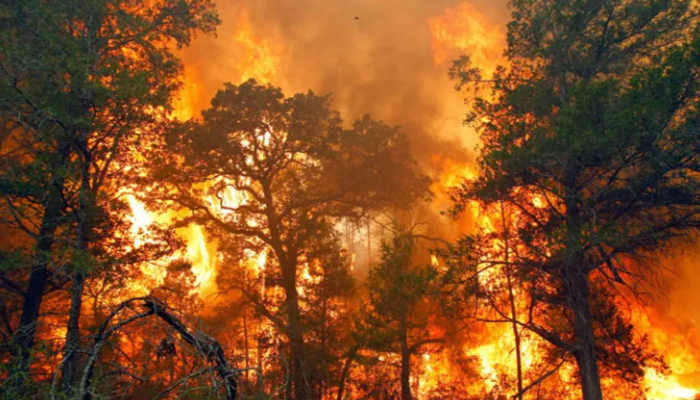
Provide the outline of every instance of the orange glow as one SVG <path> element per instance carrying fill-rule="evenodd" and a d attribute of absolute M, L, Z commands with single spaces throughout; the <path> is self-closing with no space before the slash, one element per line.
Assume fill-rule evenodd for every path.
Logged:
<path fill-rule="evenodd" d="M 184 121 L 192 118 L 200 105 L 203 97 L 203 88 L 199 81 L 199 70 L 197 67 L 190 65 L 185 65 L 184 70 L 184 75 L 182 78 L 182 86 L 177 100 L 174 105 L 174 109 L 171 116 L 174 118 Z"/>
<path fill-rule="evenodd" d="M 252 29 L 247 12 L 243 12 L 239 17 L 236 30 L 233 35 L 234 40 L 243 47 L 243 54 L 238 63 L 237 68 L 240 73 L 240 83 L 252 78 L 264 83 L 274 80 L 276 76 L 282 48 L 258 36 Z M 195 277 L 196 292 L 203 298 L 216 292 L 217 260 L 216 243 L 208 238 L 201 226 L 191 226 L 177 230 L 180 237 L 185 243 L 185 257 L 192 265 L 191 270 Z M 199 67 L 192 65 L 185 65 L 181 90 L 170 117 L 185 120 L 193 118 L 203 105 L 204 88 L 201 79 Z M 179 216 L 174 213 L 167 213 L 160 215 L 147 211 L 142 203 L 137 200 L 135 196 L 129 196 L 128 201 L 132 211 L 132 233 L 136 239 L 136 245 L 139 244 L 139 230 L 147 229 L 149 225 L 155 222 L 169 223 Z M 141 267 L 145 280 L 132 283 L 131 288 L 135 293 L 145 293 L 163 283 L 166 273 L 164 266 L 169 260 L 163 260 L 157 263 L 150 263 Z M 224 195 L 225 206 L 235 206 L 245 200 L 229 189 Z M 259 274 L 265 266 L 265 254 L 251 255 L 253 269 Z M 218 199 L 207 199 L 209 204 L 215 209 Z M 213 210 L 217 212 L 225 212 L 224 210 Z"/>
<path fill-rule="evenodd" d="M 677 380 L 676 375 L 664 376 L 657 371 L 651 368 L 646 368 L 644 379 L 645 384 L 649 389 L 648 398 L 653 399 L 664 399 L 693 400 L 700 392 L 696 389 L 692 389 L 682 386 Z"/>
<path fill-rule="evenodd" d="M 435 64 L 442 65 L 462 54 L 469 55 L 474 66 L 481 68 L 486 76 L 493 74 L 497 66 L 506 62 L 502 54 L 505 44 L 505 29 L 492 23 L 469 3 L 462 3 L 427 21 L 432 34 L 432 47 Z M 666 330 L 661 322 L 638 317 L 640 321 L 635 324 L 641 333 L 649 333 L 653 347 L 669 362 L 670 374 L 666 375 L 652 368 L 645 369 L 644 383 L 649 400 L 682 400 L 695 398 L 700 392 L 700 380 L 689 379 L 685 376 L 700 376 L 700 355 L 689 351 L 692 345 L 687 337 Z M 478 379 L 472 385 L 485 389 L 492 398 L 509 397 L 515 393 L 512 388 L 503 387 L 503 382 L 514 383 L 516 375 L 513 333 L 509 324 L 488 324 L 481 327 L 480 335 L 461 349 L 462 355 L 476 360 Z M 263 83 L 274 82 L 278 77 L 284 46 L 254 31 L 248 13 L 240 13 L 232 38 L 242 49 L 236 72 L 240 82 L 253 78 Z M 202 297 L 215 293 L 218 262 L 217 246 L 200 226 L 192 226 L 178 231 L 186 246 L 184 254 L 191 263 L 198 294 Z M 478 176 L 478 169 L 473 161 L 458 161 L 435 154 L 430 162 L 437 176 L 430 189 L 436 196 L 432 207 L 437 211 L 448 209 L 452 204 L 448 193 L 450 189 Z M 421 371 L 411 380 L 417 387 L 417 398 L 424 397 L 440 387 L 442 379 L 451 375 L 454 367 L 442 352 L 415 357 Z M 185 65 L 182 89 L 171 116 L 181 120 L 191 119 L 201 108 L 205 90 L 199 68 L 193 65 Z M 169 223 L 178 216 L 174 213 L 159 215 L 149 212 L 133 195 L 128 198 L 132 213 L 132 233 L 139 245 L 139 232 L 155 222 Z M 547 364 L 542 350 L 543 342 L 536 336 L 523 331 L 521 353 L 527 384 L 533 379 L 527 372 L 532 368 Z M 166 273 L 164 266 L 168 260 L 158 263 L 150 263 L 141 267 L 146 279 L 133 283 L 130 289 L 142 294 L 163 283 Z M 469 223 L 459 223 L 460 233 L 467 233 L 476 227 L 492 233 L 497 229 L 499 217 L 473 207 L 468 214 Z M 552 378 L 575 399 L 578 394 L 575 366 L 566 363 Z M 267 254 L 250 251 L 243 264 L 260 279 L 266 267 Z M 505 276 L 502 268 L 491 268 L 478 279 L 486 286 L 503 283 Z M 304 293 L 303 283 L 313 283 L 308 264 L 304 263 L 300 272 L 302 285 L 299 292 Z M 225 205 L 235 205 L 245 201 L 234 192 L 224 192 Z M 518 314 L 524 312 L 524 304 L 520 304 L 525 294 L 516 292 Z M 546 207 L 546 199 L 536 196 L 532 200 L 536 207 Z M 272 332 L 274 328 L 269 323 L 261 322 L 257 329 Z M 358 257 L 354 251 L 350 254 L 351 268 L 355 268 Z M 439 259 L 433 255 L 430 260 L 431 264 L 438 266 Z M 262 277 L 261 296 L 265 296 L 266 286 Z M 493 251 L 502 251 L 501 244 L 496 244 Z M 210 198 L 209 204 L 214 207 L 217 202 Z M 396 356 L 389 354 L 379 359 L 390 358 Z"/>
<path fill-rule="evenodd" d="M 209 255 L 216 247 L 215 243 L 209 243 L 202 228 L 197 225 L 179 229 L 178 233 L 185 242 L 186 246 L 185 256 L 192 266 L 191 270 L 195 277 L 196 292 L 203 296 L 213 293 L 216 288 L 216 260 Z M 160 215 L 147 211 L 144 205 L 132 195 L 128 195 L 127 200 L 132 211 L 131 222 L 136 247 L 144 243 L 140 238 L 141 232 L 147 229 L 152 224 L 156 222 L 170 222 L 178 216 L 174 213 L 168 213 Z M 151 263 L 144 263 L 140 268 L 146 279 L 132 282 L 130 288 L 134 293 L 141 294 L 147 293 L 154 288 L 163 284 L 167 272 L 165 265 L 175 259 L 173 258 Z"/>
<path fill-rule="evenodd" d="M 273 43 L 267 39 L 261 38 L 254 33 L 250 24 L 248 13 L 244 12 L 240 16 L 236 25 L 238 29 L 232 38 L 243 47 L 243 55 L 239 61 L 238 67 L 241 72 L 241 76 L 240 81 L 243 82 L 251 78 L 263 83 L 268 83 L 275 80 L 282 50 L 281 46 Z"/>
<path fill-rule="evenodd" d="M 634 302 L 631 314 L 637 337 L 647 336 L 648 341 L 647 347 L 661 356 L 669 366 L 668 371 L 661 371 L 649 366 L 645 368 L 641 384 L 648 400 L 692 400 L 700 397 L 700 342 L 695 329 L 676 329 L 671 321 L 656 317 L 653 310 Z M 512 385 L 516 382 L 516 362 L 512 326 L 506 323 L 494 324 L 480 326 L 480 334 L 464 346 L 464 356 L 475 359 L 480 379 L 467 390 L 478 392 L 486 390 L 490 398 L 510 398 L 515 392 Z M 447 189 L 460 185 L 466 180 L 474 180 L 478 175 L 477 167 L 472 163 L 459 163 L 434 155 L 432 162 L 439 173 L 431 188 L 437 195 L 434 206 L 439 208 L 449 204 L 449 199 L 444 197 Z M 419 396 L 437 388 L 454 374 L 450 362 L 440 353 L 422 356 L 417 362 L 423 367 L 415 382 Z M 552 368 L 551 362 L 543 359 L 545 342 L 531 332 L 521 331 L 521 354 L 525 386 L 534 378 L 528 371 Z M 572 358 L 541 385 L 555 389 L 565 399 L 574 400 L 580 398 L 576 367 Z M 467 230 L 480 229 L 485 232 L 496 233 L 500 229 L 501 217 L 497 210 L 487 211 L 474 205 L 466 213 L 472 222 Z M 487 289 L 503 286 L 506 279 L 504 267 L 490 267 L 480 274 L 479 281 Z M 516 313 L 525 320 L 527 294 L 515 287 Z M 626 384 L 606 378 L 603 383 L 605 393 L 610 393 L 613 399 L 622 399 L 617 391 Z M 531 198 L 534 207 L 541 208 L 549 206 L 543 195 L 533 194 Z M 495 239 L 493 253 L 501 255 L 504 251 L 504 242 Z M 536 398 L 531 393 L 523 398 Z M 431 258 L 431 263 L 437 263 L 436 258 Z"/>
<path fill-rule="evenodd" d="M 632 320 L 641 333 L 646 333 L 653 349 L 662 354 L 670 370 L 670 374 L 665 375 L 651 368 L 645 368 L 644 382 L 648 390 L 648 399 L 673 400 L 695 399 L 700 393 L 700 350 L 696 330 L 692 329 L 686 332 L 682 329 L 678 329 L 669 321 L 658 320 L 653 309 L 638 309 L 633 312 Z"/>
<path fill-rule="evenodd" d="M 431 162 L 438 175 L 433 181 L 430 189 L 437 196 L 434 203 L 434 207 L 441 209 L 449 208 L 452 204 L 451 200 L 448 193 L 451 189 L 459 186 L 466 181 L 475 179 L 477 176 L 477 170 L 475 165 L 470 162 L 457 162 L 449 158 L 445 158 L 436 154 L 432 156 Z"/>
<path fill-rule="evenodd" d="M 434 62 L 439 65 L 452 60 L 463 54 L 468 55 L 473 65 L 481 69 L 485 73 L 484 77 L 491 76 L 495 70 L 497 65 L 502 65 L 506 62 L 503 53 L 505 46 L 505 31 L 502 26 L 493 24 L 483 14 L 479 12 L 469 3 L 464 3 L 460 5 L 446 9 L 442 15 L 430 18 L 428 22 L 432 35 L 432 46 L 434 57 Z"/>

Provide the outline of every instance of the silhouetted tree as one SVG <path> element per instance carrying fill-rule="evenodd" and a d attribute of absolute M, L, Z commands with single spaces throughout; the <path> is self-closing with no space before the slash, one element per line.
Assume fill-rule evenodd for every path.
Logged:
<path fill-rule="evenodd" d="M 107 225 L 123 225 L 123 215 L 111 221 L 107 214 L 124 210 L 124 204 L 112 199 L 130 178 L 126 170 L 140 139 L 159 125 L 170 108 L 172 97 L 177 89 L 181 65 L 169 47 L 186 45 L 197 32 L 212 32 L 218 20 L 209 0 L 165 0 L 148 3 L 132 0 L 62 1 L 31 1 L 0 3 L 0 40 L 3 44 L 0 54 L 0 116 L 3 126 L 12 128 L 12 135 L 4 139 L 2 144 L 9 157 L 4 162 L 1 191 L 14 220 L 35 242 L 27 288 L 22 291 L 23 311 L 11 345 L 17 369 L 13 375 L 20 386 L 25 383 L 41 305 L 50 271 L 49 266 L 59 232 L 67 244 L 71 282 L 71 301 L 63 364 L 63 385 L 67 391 L 74 380 L 78 355 L 79 321 L 85 276 L 94 266 L 93 246 L 105 248 L 96 242 L 97 236 L 117 238 Z"/>
<path fill-rule="evenodd" d="M 457 62 L 452 72 L 459 85 L 491 86 L 487 96 L 479 95 L 468 118 L 481 135 L 480 177 L 453 193 L 459 210 L 474 199 L 489 205 L 500 202 L 519 210 L 526 222 L 517 232 L 523 249 L 511 261 L 528 272 L 536 289 L 534 295 L 572 324 L 569 329 L 549 325 L 543 320 L 529 322 L 525 327 L 576 357 L 584 400 L 602 400 L 598 362 L 603 360 L 595 330 L 604 324 L 600 311 L 591 308 L 601 300 L 598 281 L 635 287 L 654 268 L 644 257 L 675 238 L 686 237 L 700 226 L 699 202 L 700 141 L 697 102 L 699 97 L 700 45 L 696 23 L 697 16 L 689 1 L 616 1 L 520 0 L 512 2 L 513 20 L 508 26 L 508 67 L 498 70 L 493 77 L 482 77 L 479 71 L 469 66 L 468 56 Z"/>
<path fill-rule="evenodd" d="M 202 120 L 178 125 L 165 137 L 165 144 L 149 157 L 154 165 L 152 196 L 161 199 L 161 206 L 187 209 L 192 214 L 181 222 L 202 224 L 218 237 L 238 241 L 238 249 L 257 249 L 271 254 L 266 267 L 284 293 L 284 302 L 278 307 L 260 310 L 288 339 L 294 396 L 297 400 L 317 398 L 308 357 L 309 337 L 304 325 L 304 311 L 300 298 L 300 278 L 311 243 L 329 231 L 328 227 L 342 218 L 360 219 L 370 213 L 408 204 L 425 193 L 427 186 L 409 152 L 407 140 L 399 130 L 365 117 L 355 122 L 351 129 L 344 128 L 337 113 L 329 109 L 329 97 L 319 97 L 310 92 L 286 98 L 279 89 L 249 81 L 238 86 L 227 84 L 212 100 L 212 107 L 202 112 Z"/>
<path fill-rule="evenodd" d="M 437 302 L 431 302 L 428 297 L 437 293 L 437 270 L 430 265 L 422 266 L 415 263 L 416 249 L 416 239 L 411 232 L 400 231 L 382 245 L 382 261 L 371 269 L 367 281 L 369 296 L 369 306 L 366 316 L 368 333 L 367 346 L 376 351 L 398 354 L 400 358 L 400 369 L 401 399 L 412 400 L 410 380 L 411 376 L 411 358 L 422 350 L 422 346 L 441 342 L 442 338 L 434 336 L 429 330 L 429 321 L 434 323 L 437 316 L 435 308 Z"/>

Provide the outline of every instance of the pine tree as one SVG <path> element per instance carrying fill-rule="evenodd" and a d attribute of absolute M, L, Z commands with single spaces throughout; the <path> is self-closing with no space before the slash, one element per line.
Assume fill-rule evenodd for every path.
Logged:
<path fill-rule="evenodd" d="M 0 3 L 0 40 L 3 44 L 0 54 L 0 115 L 2 126 L 11 128 L 13 135 L 4 138 L 2 145 L 11 154 L 4 163 L 1 192 L 10 208 L 27 212 L 12 213 L 15 224 L 25 229 L 35 242 L 27 286 L 23 293 L 23 311 L 12 342 L 18 388 L 25 384 L 42 301 L 51 272 L 50 266 L 57 242 L 68 243 L 72 295 L 62 374 L 65 388 L 68 392 L 75 377 L 81 305 L 86 274 L 94 267 L 93 259 L 105 248 L 94 241 L 107 230 L 123 224 L 123 202 L 112 198 L 116 191 L 128 184 L 130 177 L 125 168 L 139 154 L 135 151 L 145 136 L 152 134 L 163 121 L 179 86 L 178 78 L 182 68 L 171 47 L 187 45 L 197 32 L 212 33 L 218 20 L 212 4 L 206 0 L 164 0 L 145 4 L 137 0 L 37 1 L 8 1 Z M 58 233 L 66 240 L 56 241 Z"/>
<path fill-rule="evenodd" d="M 491 88 L 477 97 L 468 120 L 481 134 L 480 178 L 465 184 L 453 194 L 459 210 L 475 199 L 487 205 L 502 202 L 522 214 L 523 222 L 517 234 L 523 250 L 510 260 L 537 286 L 537 296 L 572 326 L 565 330 L 542 321 L 527 324 L 527 328 L 576 358 L 584 400 L 602 400 L 599 366 L 603 339 L 596 333 L 605 322 L 602 310 L 594 307 L 604 295 L 600 284 L 636 286 L 654 267 L 645 257 L 679 237 L 686 237 L 700 227 L 700 182 L 697 175 L 700 170 L 700 114 L 697 106 L 700 95 L 700 44 L 695 12 L 689 1 L 564 1 L 519 0 L 512 2 L 513 20 L 508 26 L 508 66 L 487 79 L 469 65 L 468 56 L 456 62 L 452 73 L 460 87 Z"/>

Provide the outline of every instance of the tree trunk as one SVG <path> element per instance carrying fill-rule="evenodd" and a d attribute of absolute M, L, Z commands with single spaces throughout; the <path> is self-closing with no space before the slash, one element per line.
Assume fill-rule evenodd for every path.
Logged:
<path fill-rule="evenodd" d="M 411 358 L 410 349 L 408 343 L 408 338 L 407 329 L 405 328 L 405 324 L 402 324 L 400 341 L 401 355 L 401 400 L 412 400 L 412 397 L 410 385 L 410 356 Z"/>
<path fill-rule="evenodd" d="M 76 378 L 79 358 L 80 320 L 85 279 L 84 269 L 88 266 L 73 263 L 71 295 L 71 302 L 64 349 L 64 359 L 62 369 L 62 387 L 69 398 L 72 394 L 72 386 Z M 90 156 L 89 152 L 82 152 L 83 158 L 81 172 L 81 183 L 79 195 L 79 208 L 76 229 L 76 242 L 75 249 L 78 262 L 87 258 L 83 255 L 88 252 L 92 232 L 94 209 L 95 205 L 93 200 L 95 197 L 90 182 Z M 87 140 L 84 134 L 80 134 L 81 148 L 87 149 Z"/>
<path fill-rule="evenodd" d="M 244 346 L 244 353 L 245 367 L 244 365 L 245 371 L 245 378 L 247 383 L 248 377 L 248 369 L 250 366 L 249 343 L 248 333 L 247 318 L 247 308 L 244 302 L 242 306 L 243 314 L 243 324 Z"/>
<path fill-rule="evenodd" d="M 511 307 L 512 328 L 513 332 L 516 356 L 517 378 L 517 391 L 518 395 L 514 398 L 517 400 L 523 400 L 523 376 L 522 365 L 521 344 L 520 335 L 516 320 L 517 316 L 515 305 L 510 267 L 506 265 L 507 270 L 508 268 L 507 276 L 509 295 L 509 299 Z"/>
<path fill-rule="evenodd" d="M 507 285 L 510 308 L 516 355 L 517 379 L 517 393 L 516 400 L 523 400 L 523 384 L 522 367 L 521 344 L 520 335 L 517 323 L 517 312 L 512 277 L 512 271 L 510 261 L 509 230 L 504 205 L 501 201 L 500 209 L 503 228 L 504 244 L 504 253 L 505 269 L 507 281 Z"/>
<path fill-rule="evenodd" d="M 67 327 L 66 340 L 64 346 L 64 360 L 62 366 L 62 387 L 64 392 L 70 397 L 73 393 L 72 386 L 75 381 L 77 372 L 79 359 L 78 355 L 80 335 L 80 320 L 85 277 L 81 271 L 74 271 L 72 276 L 71 303 L 69 313 L 69 319 Z"/>
<path fill-rule="evenodd" d="M 291 363 L 291 374 L 293 389 L 293 395 L 295 400 L 306 400 L 315 399 L 312 392 L 313 386 L 311 377 L 307 372 L 304 336 L 299 304 L 298 293 L 296 287 L 296 265 L 282 265 L 283 279 L 283 286 L 286 298 L 284 306 L 286 310 L 287 322 L 287 335 L 289 340 Z"/>
<path fill-rule="evenodd" d="M 343 366 L 338 387 L 337 393 L 336 400 L 342 400 L 344 395 L 345 388 L 346 382 L 350 372 L 352 364 L 359 350 L 359 345 L 354 345 L 350 350 Z"/>
<path fill-rule="evenodd" d="M 32 265 L 27 291 L 25 292 L 23 308 L 18 329 L 16 331 L 12 348 L 16 353 L 14 365 L 17 369 L 15 378 L 24 383 L 26 379 L 30 364 L 30 351 L 33 347 L 41 304 L 48 277 L 48 264 L 54 240 L 54 235 L 58 225 L 58 219 L 60 215 L 60 204 L 49 203 L 45 212 L 40 230 L 39 239 Z"/>
<path fill-rule="evenodd" d="M 580 164 L 574 160 L 566 169 L 565 186 L 567 241 L 567 257 L 561 270 L 567 303 L 573 313 L 575 342 L 575 355 L 579 369 L 580 378 L 584 400 L 602 400 L 602 392 L 595 348 L 595 339 L 589 301 L 588 274 L 582 243 L 583 227 L 579 206 L 577 178 L 579 174 Z"/>
<path fill-rule="evenodd" d="M 33 347 L 39 316 L 40 309 L 48 276 L 48 264 L 51 258 L 51 253 L 53 246 L 55 233 L 60 223 L 60 218 L 62 214 L 63 200 L 63 194 L 65 178 L 59 168 L 64 164 L 68 154 L 68 146 L 61 146 L 58 151 L 62 158 L 58 166 L 54 168 L 44 208 L 44 213 L 41 224 L 27 289 L 24 296 L 24 302 L 19 324 L 12 342 L 12 350 L 14 354 L 13 367 L 16 368 L 11 377 L 10 388 L 21 389 L 26 383 L 30 365 L 30 351 Z"/>
<path fill-rule="evenodd" d="M 595 343 L 594 332 L 588 296 L 588 283 L 586 274 L 581 271 L 574 271 L 572 273 L 565 275 L 565 283 L 567 291 L 567 299 L 574 315 L 574 331 L 576 339 L 576 348 L 575 357 L 578 365 L 583 394 L 583 400 L 602 400 L 602 392 L 595 348 Z"/>
<path fill-rule="evenodd" d="M 294 389 L 294 400 L 308 400 L 312 398 L 310 391 L 312 386 L 309 377 L 306 372 L 306 369 L 303 334 L 300 326 L 300 322 L 298 310 L 291 309 L 287 311 L 288 315 L 290 350 L 292 373 L 292 378 Z"/>

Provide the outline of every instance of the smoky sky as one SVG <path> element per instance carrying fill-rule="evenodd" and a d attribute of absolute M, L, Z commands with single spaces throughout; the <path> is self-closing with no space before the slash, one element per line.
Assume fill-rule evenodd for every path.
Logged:
<path fill-rule="evenodd" d="M 198 39 L 183 55 L 186 64 L 196 66 L 202 87 L 202 101 L 197 105 L 203 107 L 223 82 L 237 82 L 240 78 L 241 47 L 234 38 L 240 16 L 246 13 L 255 36 L 266 40 L 280 52 L 274 85 L 282 87 L 286 95 L 311 90 L 320 95 L 332 93 L 334 107 L 338 109 L 348 123 L 366 113 L 391 125 L 399 125 L 409 137 L 415 157 L 429 169 L 430 158 L 437 155 L 457 161 L 473 160 L 476 135 L 461 124 L 466 108 L 447 75 L 449 64 L 435 65 L 431 45 L 431 33 L 427 22 L 429 18 L 443 14 L 447 8 L 458 6 L 462 2 L 453 0 L 265 0 L 261 1 L 219 0 L 217 4 L 222 22 L 216 38 L 204 37 Z M 494 2 L 482 1 L 471 2 L 475 9 L 495 25 L 506 24 L 509 14 L 504 0 Z"/>
<path fill-rule="evenodd" d="M 321 95 L 332 93 L 333 105 L 348 123 L 366 113 L 389 124 L 401 126 L 410 139 L 414 155 L 429 173 L 440 174 L 440 165 L 435 165 L 434 158 L 449 159 L 458 163 L 471 163 L 477 158 L 474 149 L 478 142 L 476 133 L 461 124 L 467 109 L 448 77 L 449 61 L 439 65 L 434 62 L 428 19 L 445 13 L 449 9 L 464 3 L 458 0 L 218 0 L 217 5 L 222 22 L 216 37 L 200 37 L 181 55 L 187 66 L 196 68 L 196 78 L 202 95 L 194 105 L 199 109 L 206 107 L 209 100 L 225 82 L 239 83 L 241 79 L 241 62 L 247 50 L 234 39 L 241 16 L 246 15 L 254 35 L 271 45 L 279 58 L 273 84 L 282 88 L 287 96 L 309 90 Z M 700 282 L 700 272 L 686 255 L 670 261 L 681 266 L 681 278 L 673 278 L 676 289 L 669 296 L 670 303 L 691 301 L 700 311 L 700 302 L 686 282 Z M 505 0 L 474 0 L 467 2 L 492 25 L 504 27 L 511 17 Z M 670 314 L 669 301 L 658 299 L 654 302 L 662 314 Z M 700 318 L 699 310 L 691 315 L 674 316 L 679 319 Z M 457 58 L 461 53 L 455 52 L 447 56 Z"/>

